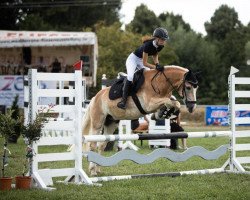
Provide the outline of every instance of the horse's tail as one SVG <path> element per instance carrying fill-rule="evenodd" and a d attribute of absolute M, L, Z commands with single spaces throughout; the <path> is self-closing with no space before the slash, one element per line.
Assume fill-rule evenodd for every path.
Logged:
<path fill-rule="evenodd" d="M 82 136 L 86 135 L 90 135 L 91 134 L 90 131 L 91 131 L 90 129 L 91 123 L 90 110 L 91 110 L 90 108 L 94 99 L 93 97 L 92 99 L 86 110 L 82 120 L 83 124 L 82 122 Z M 86 152 L 90 150 L 89 143 L 83 143 L 83 151 Z"/>
<path fill-rule="evenodd" d="M 82 128 L 82 135 L 88 135 L 90 130 L 90 120 L 91 122 L 90 113 L 90 105 L 89 105 L 86 110 L 82 120 L 83 121 Z"/>

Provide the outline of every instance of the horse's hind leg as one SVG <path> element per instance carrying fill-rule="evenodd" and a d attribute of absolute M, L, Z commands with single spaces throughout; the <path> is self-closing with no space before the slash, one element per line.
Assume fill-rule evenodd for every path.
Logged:
<path fill-rule="evenodd" d="M 89 169 L 88 167 L 91 176 L 96 176 L 97 174 L 97 164 L 92 162 L 89 162 Z M 96 151 L 97 147 L 97 142 L 91 142 L 90 145 L 90 151 Z"/>
<path fill-rule="evenodd" d="M 120 122 L 112 122 L 112 123 L 108 125 L 109 126 L 104 125 L 104 135 L 112 135 L 118 126 L 118 123 Z M 97 146 L 98 146 L 98 153 L 101 154 L 104 150 L 107 144 L 107 142 L 99 142 Z M 99 173 L 101 172 L 100 167 L 98 164 L 96 167 L 96 172 Z"/>
<path fill-rule="evenodd" d="M 97 126 L 99 125 L 95 123 L 97 122 L 95 122 L 93 126 L 93 124 L 92 125 L 90 129 L 90 133 L 95 134 L 100 134 L 102 127 L 102 125 Z M 96 164 L 92 162 L 90 162 L 89 165 L 89 171 L 91 176 L 93 176 L 97 175 L 97 164 Z M 91 142 L 89 145 L 90 151 L 94 151 L 95 153 L 97 150 L 97 146 L 98 148 L 97 142 Z M 93 123 L 93 120 L 92 121 L 92 122 Z"/>
<path fill-rule="evenodd" d="M 82 130 L 82 135 L 89 135 L 98 134 L 98 128 L 95 127 L 97 126 L 94 126 L 93 118 L 91 116 L 91 111 L 90 106 L 91 106 L 90 104 L 84 116 L 83 121 L 84 119 Z M 93 151 L 97 151 L 97 142 L 88 142 L 83 144 L 83 150 L 84 152 Z M 96 170 L 96 164 L 91 162 L 89 164 L 89 169 L 88 167 L 91 176 L 97 175 Z"/>

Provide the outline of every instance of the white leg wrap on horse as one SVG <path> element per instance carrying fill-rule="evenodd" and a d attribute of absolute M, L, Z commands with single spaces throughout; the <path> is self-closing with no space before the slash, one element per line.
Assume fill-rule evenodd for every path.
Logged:
<path fill-rule="evenodd" d="M 97 165 L 95 163 L 91 162 L 89 164 L 89 169 L 91 177 L 92 176 L 96 176 L 97 174 Z"/>

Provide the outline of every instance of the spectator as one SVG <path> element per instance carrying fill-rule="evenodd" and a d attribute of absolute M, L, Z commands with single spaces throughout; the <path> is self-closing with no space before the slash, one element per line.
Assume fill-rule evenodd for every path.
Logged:
<path fill-rule="evenodd" d="M 38 72 L 47 72 L 46 65 L 45 67 L 43 56 L 41 56 L 40 58 L 39 56 L 38 70 Z"/>
<path fill-rule="evenodd" d="M 170 124 L 171 132 L 183 132 L 184 130 L 180 125 L 180 110 L 177 110 L 173 112 L 170 117 Z M 181 149 L 187 149 L 186 138 L 182 138 L 181 141 L 182 139 L 182 146 L 178 146 L 178 139 L 171 139 L 171 143 L 170 148 L 172 149 L 176 149 L 180 148 Z M 177 101 L 175 97 L 173 96 L 171 96 L 171 100 Z"/>
<path fill-rule="evenodd" d="M 54 73 L 59 73 L 61 70 L 61 64 L 56 57 L 55 60 L 52 64 L 52 68 L 51 72 Z"/>
<path fill-rule="evenodd" d="M 139 120 L 140 119 L 132 120 L 131 121 L 131 128 L 134 132 L 138 132 L 147 131 L 148 129 L 149 121 L 146 115 L 144 117 L 144 122 L 140 123 Z"/>

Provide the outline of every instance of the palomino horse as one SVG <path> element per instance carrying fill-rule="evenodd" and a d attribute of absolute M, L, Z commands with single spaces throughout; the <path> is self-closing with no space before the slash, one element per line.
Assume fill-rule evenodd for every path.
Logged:
<path fill-rule="evenodd" d="M 193 112 L 196 106 L 196 94 L 198 82 L 194 73 L 185 68 L 174 66 L 165 66 L 163 73 L 155 70 L 145 70 L 144 73 L 145 80 L 140 89 L 138 90 L 137 95 L 143 109 L 148 113 L 154 113 L 163 106 L 172 107 L 179 109 L 180 105 L 177 101 L 171 101 L 170 98 L 173 90 L 176 90 L 182 98 L 189 112 Z M 128 98 L 126 110 L 118 108 L 117 104 L 121 99 L 113 100 L 109 100 L 109 95 L 110 87 L 107 88 L 100 90 L 91 100 L 83 119 L 83 129 L 82 131 L 83 135 L 90 135 L 99 134 L 103 130 L 104 134 L 113 134 L 118 125 L 119 120 L 128 119 L 126 120 L 138 119 L 144 115 L 139 110 L 131 97 Z M 98 152 L 100 153 L 104 150 L 106 143 L 97 144 L 96 142 L 92 142 L 87 150 L 96 151 L 98 145 Z M 100 171 L 99 166 L 93 163 L 90 163 L 89 168 L 91 175 L 95 175 Z M 107 124 L 107 117 L 109 122 Z"/>

